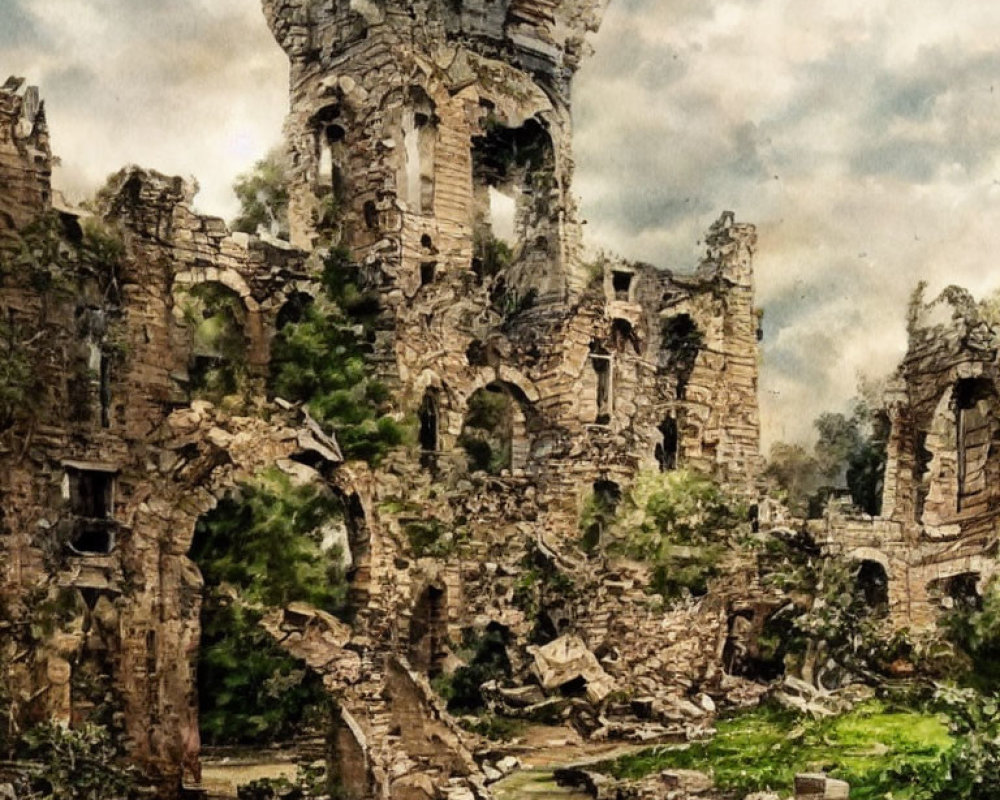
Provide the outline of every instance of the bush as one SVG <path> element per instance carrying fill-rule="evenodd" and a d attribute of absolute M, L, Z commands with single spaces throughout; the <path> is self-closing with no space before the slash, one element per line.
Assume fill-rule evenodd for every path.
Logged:
<path fill-rule="evenodd" d="M 469 653 L 468 664 L 458 668 L 449 676 L 443 676 L 435 680 L 435 688 L 447 702 L 448 711 L 463 713 L 475 712 L 484 708 L 485 703 L 480 690 L 481 685 L 487 682 L 509 677 L 511 673 L 511 665 L 506 652 L 507 636 L 504 630 L 497 628 L 489 628 L 479 637 L 468 635 L 462 649 Z"/>
<path fill-rule="evenodd" d="M 22 739 L 22 757 L 40 762 L 29 778 L 29 800 L 123 800 L 137 796 L 136 777 L 132 770 L 119 764 L 120 753 L 107 730 L 102 727 L 88 724 L 78 729 L 66 729 L 56 724 L 46 723 L 27 732 Z"/>
<path fill-rule="evenodd" d="M 737 535 L 747 518 L 745 510 L 708 478 L 686 470 L 641 474 L 627 493 L 610 530 L 615 541 L 611 547 L 651 564 L 654 569 L 653 590 L 668 599 L 705 594 L 709 581 L 720 573 L 722 559 L 727 549 L 737 544 Z"/>

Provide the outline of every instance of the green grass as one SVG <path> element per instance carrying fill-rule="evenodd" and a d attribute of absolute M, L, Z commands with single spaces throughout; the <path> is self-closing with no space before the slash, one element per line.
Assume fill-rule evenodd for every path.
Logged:
<path fill-rule="evenodd" d="M 599 768 L 619 778 L 634 779 L 668 768 L 696 769 L 713 775 L 718 788 L 736 793 L 770 790 L 787 793 L 792 791 L 795 773 L 821 771 L 850 783 L 852 800 L 911 797 L 915 788 L 912 775 L 937 768 L 954 743 L 945 717 L 931 713 L 892 707 L 879 701 L 870 701 L 835 719 L 815 720 L 767 706 L 718 722 L 716 736 L 708 741 L 687 745 L 652 748 L 602 764 Z"/>

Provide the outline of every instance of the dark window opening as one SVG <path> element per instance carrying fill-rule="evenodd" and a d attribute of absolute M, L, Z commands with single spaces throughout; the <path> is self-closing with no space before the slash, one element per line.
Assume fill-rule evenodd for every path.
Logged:
<path fill-rule="evenodd" d="M 929 493 L 929 484 L 926 479 L 933 456 L 927 446 L 927 432 L 919 432 L 916 438 L 915 449 L 915 459 L 913 469 L 914 493 L 914 519 L 918 522 L 922 522 L 927 497 Z"/>
<path fill-rule="evenodd" d="M 513 462 L 514 428 L 519 412 L 518 402 L 506 384 L 493 383 L 471 394 L 469 399 L 461 434 L 457 442 L 466 452 L 470 472 L 483 471 L 497 476 L 504 470 L 511 468 Z"/>
<path fill-rule="evenodd" d="M 364 203 L 363 210 L 363 214 L 366 227 L 370 230 L 374 230 L 378 228 L 379 216 L 376 203 L 371 200 L 369 200 Z"/>
<path fill-rule="evenodd" d="M 100 358 L 99 379 L 99 389 L 100 411 L 101 426 L 109 429 L 111 421 L 110 415 L 111 405 L 111 360 L 103 351 Z"/>
<path fill-rule="evenodd" d="M 614 295 L 616 301 L 629 301 L 630 297 L 633 278 L 632 273 L 621 271 L 613 271 L 612 276 L 612 284 Z"/>
<path fill-rule="evenodd" d="M 426 468 L 433 468 L 436 464 L 436 457 L 439 447 L 438 440 L 439 416 L 436 392 L 429 390 L 425 394 L 419 410 L 419 441 L 421 449 L 421 464 Z"/>
<path fill-rule="evenodd" d="M 314 303 L 314 298 L 306 292 L 293 292 L 279 310 L 276 319 L 276 330 L 281 332 L 287 325 L 300 323 L 306 318 L 308 311 Z"/>
<path fill-rule="evenodd" d="M 487 346 L 481 341 L 477 339 L 472 341 L 468 346 L 466 352 L 467 363 L 471 366 L 488 366 L 488 353 Z"/>
<path fill-rule="evenodd" d="M 968 612 L 982 610 L 983 599 L 979 591 L 980 574 L 976 573 L 964 573 L 943 578 L 932 583 L 930 587 L 931 593 L 938 596 L 942 600 L 942 604 L 952 609 Z"/>
<path fill-rule="evenodd" d="M 656 456 L 661 472 L 671 471 L 677 469 L 678 436 L 677 421 L 672 417 L 667 417 L 658 428 L 661 438 L 656 447 Z"/>
<path fill-rule="evenodd" d="M 690 316 L 685 313 L 668 318 L 662 325 L 661 336 L 660 366 L 676 376 L 676 398 L 685 399 L 687 385 L 696 362 L 697 357 L 703 345 L 703 336 Z"/>
<path fill-rule="evenodd" d="M 627 349 L 630 345 L 637 355 L 641 353 L 641 344 L 638 336 L 630 322 L 624 319 L 617 318 L 612 322 L 611 336 L 612 346 L 618 353 L 625 353 Z"/>
<path fill-rule="evenodd" d="M 863 560 L 857 572 L 856 583 L 858 592 L 860 593 L 867 608 L 880 615 L 888 614 L 889 609 L 889 583 L 888 576 L 884 567 L 876 561 L 870 560 Z"/>
<path fill-rule="evenodd" d="M 106 519 L 112 516 L 113 489 L 114 477 L 112 472 L 80 469 L 70 469 L 68 473 L 69 477 L 71 511 L 75 516 L 91 519 Z"/>
<path fill-rule="evenodd" d="M 345 140 L 346 136 L 346 131 L 342 126 L 335 124 L 331 124 L 326 127 L 326 136 L 327 142 L 331 145 L 339 143 Z"/>
<path fill-rule="evenodd" d="M 596 405 L 596 412 L 595 423 L 602 425 L 610 424 L 613 407 L 612 396 L 612 359 L 601 347 L 592 345 L 592 351 L 590 355 L 591 364 L 597 376 Z"/>
<path fill-rule="evenodd" d="M 431 585 L 422 592 L 414 607 L 410 621 L 409 648 L 411 667 L 425 673 L 431 678 L 435 678 L 441 673 L 444 661 L 447 656 L 447 607 L 446 592 L 444 588 Z"/>
<path fill-rule="evenodd" d="M 598 548 L 606 538 L 607 531 L 613 522 L 621 500 L 622 492 L 618 483 L 604 479 L 599 479 L 593 485 L 593 495 L 589 512 L 590 520 L 583 533 L 582 547 L 585 552 L 591 552 Z"/>
<path fill-rule="evenodd" d="M 114 544 L 113 527 L 108 520 L 101 520 L 81 519 L 76 522 L 73 537 L 71 544 L 72 549 L 78 553 L 88 555 L 106 555 L 112 552 Z"/>
<path fill-rule="evenodd" d="M 730 616 L 728 623 L 728 634 L 724 645 L 722 658 L 723 668 L 728 675 L 742 675 L 746 671 L 750 657 L 750 650 L 753 638 L 753 623 L 754 615 L 752 611 L 740 611 Z"/>
<path fill-rule="evenodd" d="M 83 554 L 105 555 L 110 553 L 114 545 L 113 500 L 114 473 L 108 471 L 68 468 L 70 514 L 74 517 L 72 537 L 70 543 L 74 551 Z"/>
<path fill-rule="evenodd" d="M 436 272 L 437 262 L 430 261 L 428 262 L 422 262 L 420 266 L 420 280 L 421 286 L 427 286 L 434 282 Z"/>

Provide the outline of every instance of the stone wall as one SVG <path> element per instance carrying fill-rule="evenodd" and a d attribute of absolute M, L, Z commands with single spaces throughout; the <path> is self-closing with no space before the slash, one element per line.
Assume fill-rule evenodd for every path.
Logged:
<path fill-rule="evenodd" d="M 932 628 L 942 610 L 963 599 L 962 594 L 979 593 L 996 573 L 995 544 L 1000 518 L 1000 463 L 996 333 L 981 317 L 974 299 L 965 291 L 951 286 L 930 303 L 918 295 L 910 310 L 908 351 L 886 394 L 886 405 L 891 424 L 881 517 L 877 520 L 828 515 L 824 534 L 831 550 L 883 562 L 889 578 L 892 615 L 899 627 Z"/>
<path fill-rule="evenodd" d="M 601 6 L 594 2 L 415 3 L 264 1 L 265 14 L 291 61 L 291 111 L 286 128 L 291 172 L 291 243 L 229 232 L 221 220 L 193 213 L 190 185 L 152 171 L 127 167 L 101 193 L 98 220 L 56 213 L 51 231 L 68 282 L 57 292 L 26 275 L 6 275 L 0 287 L 0 306 L 23 330 L 45 388 L 34 408 L 10 421 L 3 452 L 3 599 L 20 627 L 66 595 L 72 602 L 41 641 L 10 638 L 14 678 L 25 714 L 73 722 L 87 717 L 87 700 L 74 690 L 74 672 L 93 662 L 110 673 L 119 691 L 131 755 L 171 793 L 198 780 L 197 659 L 202 578 L 188 554 L 197 520 L 238 485 L 269 465 L 325 486 L 352 504 L 352 626 L 305 608 L 277 609 L 265 626 L 286 649 L 318 671 L 338 703 L 341 768 L 353 796 L 482 796 L 486 790 L 471 753 L 477 740 L 457 728 L 426 683 L 429 675 L 455 666 L 462 635 L 496 625 L 507 631 L 518 681 L 526 681 L 535 619 L 523 602 L 521 581 L 536 564 L 571 593 L 544 597 L 550 636 L 575 636 L 595 652 L 620 690 L 654 698 L 662 720 L 693 714 L 687 692 L 718 689 L 729 595 L 664 615 L 644 591 L 644 571 L 585 563 L 579 549 L 581 504 L 596 491 L 618 492 L 642 470 L 692 468 L 712 475 L 749 500 L 760 468 L 757 402 L 757 318 L 753 301 L 754 229 L 726 214 L 708 231 L 706 256 L 693 272 L 672 272 L 612 260 L 584 263 L 573 195 L 569 85 Z M 365 286 L 380 299 L 371 361 L 388 386 L 396 418 L 419 417 L 420 441 L 394 451 L 378 468 L 342 462 L 337 445 L 300 409 L 266 394 L 270 347 L 283 306 L 296 294 L 315 295 L 324 256 L 345 246 Z M 37 95 L 9 83 L 0 98 L 16 137 L 0 141 L 1 210 L 16 229 L 51 212 L 48 149 Z M 230 299 L 242 344 L 243 402 L 199 400 L 199 370 L 227 359 L 198 340 L 198 323 L 207 291 Z M 78 247 L 94 224 L 121 243 L 122 257 L 95 269 Z M 484 396 L 503 423 L 484 434 L 473 416 Z M 416 524 L 433 525 L 440 538 L 432 552 L 421 551 L 412 535 Z M 476 465 L 467 444 L 477 430 L 496 460 Z"/>

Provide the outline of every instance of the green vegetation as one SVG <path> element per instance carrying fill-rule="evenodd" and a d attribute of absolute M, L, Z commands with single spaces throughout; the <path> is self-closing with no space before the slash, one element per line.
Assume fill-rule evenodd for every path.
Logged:
<path fill-rule="evenodd" d="M 247 377 L 245 328 L 247 312 L 242 300 L 235 292 L 218 283 L 202 283 L 187 288 L 177 296 L 191 339 L 192 362 L 189 366 L 189 387 L 193 398 L 207 399 L 219 404 L 226 397 L 246 393 Z"/>
<path fill-rule="evenodd" d="M 0 431 L 10 428 L 17 419 L 25 415 L 31 408 L 36 399 L 35 395 L 38 388 L 38 379 L 34 366 L 28 356 L 29 350 L 23 341 L 25 337 L 12 325 L 4 321 L 0 321 Z"/>
<path fill-rule="evenodd" d="M 821 516 L 825 502 L 836 487 L 846 487 L 855 506 L 866 513 L 876 516 L 880 511 L 889 426 L 884 414 L 878 413 L 870 400 L 856 399 L 851 414 L 823 413 L 814 422 L 819 437 L 811 454 L 802 445 L 777 442 L 772 447 L 765 474 L 776 494 L 783 495 L 786 503 L 793 512 L 813 518 Z M 873 387 L 862 386 L 862 395 L 870 397 L 876 393 Z"/>
<path fill-rule="evenodd" d="M 291 780 L 282 778 L 274 779 L 270 778 L 258 779 L 237 787 L 237 796 L 239 800 L 276 800 L 280 797 L 284 800 L 312 800 L 312 798 L 326 798 L 334 800 L 343 796 L 343 792 L 322 762 L 298 764 L 295 777 Z"/>
<path fill-rule="evenodd" d="M 326 698 L 320 679 L 285 654 L 259 626 L 260 617 L 269 609 L 301 601 L 331 613 L 344 613 L 347 590 L 339 549 L 324 545 L 322 528 L 344 514 L 337 499 L 310 486 L 293 486 L 285 475 L 273 469 L 243 488 L 239 497 L 222 501 L 217 508 L 198 522 L 191 555 L 202 571 L 206 586 L 202 610 L 202 642 L 198 675 L 203 737 L 210 743 L 258 743 L 283 739 L 309 726 L 314 712 L 326 713 Z"/>
<path fill-rule="evenodd" d="M 36 763 L 32 770 L 26 787 L 22 787 L 18 796 L 31 800 L 124 800 L 138 796 L 136 774 L 130 769 L 120 765 L 120 751 L 105 728 L 88 724 L 76 729 L 66 729 L 56 724 L 46 723 L 25 733 L 21 741 L 21 756 Z"/>
<path fill-rule="evenodd" d="M 389 450 L 407 440 L 409 433 L 390 413 L 389 394 L 385 386 L 374 377 L 368 358 L 375 314 L 379 313 L 377 299 L 373 293 L 362 291 L 358 268 L 350 263 L 349 254 L 344 248 L 336 248 L 326 257 L 323 278 L 324 297 L 306 308 L 300 320 L 286 325 L 278 334 L 272 345 L 270 389 L 273 394 L 294 402 L 304 402 L 316 419 L 335 434 L 346 458 L 377 464 Z"/>
<path fill-rule="evenodd" d="M 502 679 L 511 676 L 511 666 L 506 652 L 507 634 L 503 628 L 489 628 L 480 635 L 466 631 L 462 648 L 455 654 L 468 662 L 451 674 L 439 676 L 434 682 L 434 688 L 447 702 L 447 709 L 454 713 L 470 713 L 480 711 L 486 706 L 480 690 L 481 685 L 489 681 Z"/>
<path fill-rule="evenodd" d="M 796 772 L 824 771 L 851 784 L 851 797 L 857 800 L 881 798 L 925 798 L 923 779 L 947 773 L 948 757 L 954 745 L 947 719 L 942 714 L 894 707 L 879 701 L 870 701 L 839 717 L 819 720 L 804 718 L 789 711 L 765 707 L 717 722 L 717 735 L 709 741 L 680 746 L 652 748 L 602 765 L 603 770 L 619 778 L 638 778 L 668 768 L 697 769 L 713 775 L 718 788 L 740 794 L 768 790 L 790 794 Z"/>
<path fill-rule="evenodd" d="M 686 469 L 668 472 L 642 473 L 626 493 L 614 521 L 610 526 L 611 549 L 652 564 L 654 568 L 652 590 L 668 600 L 688 595 L 702 596 L 707 590 L 708 582 L 720 573 L 723 557 L 727 549 L 741 544 L 738 536 L 746 521 L 746 511 L 709 479 Z"/>
<path fill-rule="evenodd" d="M 449 529 L 437 519 L 413 520 L 405 523 L 404 530 L 410 543 L 414 556 L 418 558 L 426 557 L 443 558 L 453 553 L 467 538 L 467 532 L 464 528 Z"/>
<path fill-rule="evenodd" d="M 512 431 L 515 400 L 502 388 L 491 386 L 477 391 L 470 397 L 462 431 L 457 444 L 466 451 L 470 471 L 484 471 L 494 476 L 511 466 Z"/>
<path fill-rule="evenodd" d="M 288 236 L 288 167 L 284 153 L 275 148 L 263 158 L 255 163 L 251 172 L 239 175 L 233 187 L 240 204 L 240 213 L 232 222 L 232 230 L 254 234 L 260 225 L 280 236 Z"/>
<path fill-rule="evenodd" d="M 474 235 L 473 247 L 475 270 L 480 279 L 494 276 L 506 270 L 513 261 L 513 252 L 509 244 L 503 240 L 496 237 L 487 229 L 477 229 Z"/>
<path fill-rule="evenodd" d="M 941 626 L 947 637 L 967 658 L 963 671 L 953 677 L 959 678 L 966 684 L 983 692 L 995 694 L 1000 691 L 1000 583 L 995 579 L 987 586 L 978 608 L 960 604 L 941 619 Z"/>

